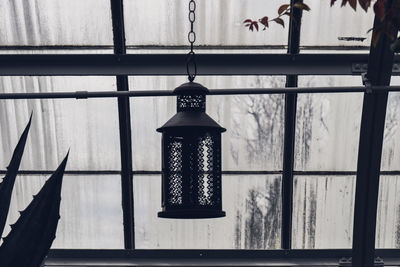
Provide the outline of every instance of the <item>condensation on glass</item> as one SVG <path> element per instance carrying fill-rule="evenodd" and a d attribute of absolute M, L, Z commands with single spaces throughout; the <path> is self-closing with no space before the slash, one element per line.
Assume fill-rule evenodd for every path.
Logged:
<path fill-rule="evenodd" d="M 380 178 L 378 205 L 377 215 L 376 234 L 376 240 L 375 244 L 376 248 L 400 248 L 400 176 L 385 175 L 381 175 Z"/>
<path fill-rule="evenodd" d="M 276 249 L 280 248 L 281 218 L 281 175 L 223 175 L 223 208 L 227 216 L 219 219 L 184 220 L 158 218 L 157 214 L 161 200 L 161 177 L 157 175 L 149 176 L 138 175 L 134 177 L 135 228 L 136 249 Z"/>
<path fill-rule="evenodd" d="M 237 96 L 207 96 L 207 113 L 216 121 L 230 131 L 223 134 L 222 143 L 222 170 L 282 170 L 284 117 L 284 95 L 249 95 Z M 133 168 L 137 170 L 159 170 L 161 165 L 161 155 L 160 136 L 154 130 L 170 118 L 175 113 L 176 105 L 176 97 L 158 97 L 156 98 L 131 98 L 131 111 L 133 154 Z M 282 76 L 270 77 L 245 76 L 223 77 L 197 77 L 196 80 L 211 89 L 226 88 L 244 88 L 283 87 L 286 79 Z M 179 84 L 186 81 L 184 77 L 130 77 L 129 81 L 131 90 L 156 89 L 163 89 L 172 90 Z"/>
<path fill-rule="evenodd" d="M 27 45 L 31 46 L 50 45 L 113 45 L 112 32 L 112 26 L 110 4 L 109 0 L 34 0 L 27 1 L 21 0 L 4 0 L 0 2 L 0 27 L 1 31 L 0 38 L 0 45 Z"/>
<path fill-rule="evenodd" d="M 121 199 L 121 189 L 120 176 L 116 175 L 64 175 L 62 187 L 60 214 L 61 217 L 59 221 L 55 240 L 51 248 L 61 248 L 122 249 L 124 245 L 123 236 L 123 229 Z M 19 216 L 19 211 L 24 210 L 33 199 L 33 195 L 37 194 L 50 175 L 45 176 L 41 175 L 18 175 L 14 188 L 6 227 L 2 237 L 7 235 L 10 230 L 9 224 L 15 223 Z"/>
<path fill-rule="evenodd" d="M 242 1 L 222 0 L 218 1 L 210 0 L 197 1 L 196 14 L 196 20 L 194 26 L 194 30 L 196 33 L 196 45 L 233 45 L 237 46 L 256 45 L 287 45 L 288 27 L 283 28 L 280 24 L 272 23 L 264 32 L 262 24 L 259 32 L 251 32 L 244 26 L 243 21 L 249 19 L 257 20 L 265 16 L 271 15 L 275 14 L 282 2 L 281 0 L 258 1 L 248 0 Z M 188 45 L 187 37 L 190 27 L 188 20 L 188 1 L 162 0 L 148 0 L 144 1 L 128 1 L 124 2 L 125 22 L 127 45 L 151 45 L 162 46 L 169 45 L 173 46 L 180 45 Z M 283 17 L 287 25 L 289 21 L 289 17 Z"/>
<path fill-rule="evenodd" d="M 400 92 L 389 92 L 386 115 L 385 122 L 385 128 L 384 133 L 382 153 L 381 164 L 381 170 L 387 171 L 389 170 L 393 171 L 400 170 L 400 105 Z M 391 85 L 400 85 L 400 78 L 399 76 L 392 77 Z"/>
<path fill-rule="evenodd" d="M 360 128 L 363 96 L 362 93 L 337 93 L 333 94 L 299 94 L 298 99 L 296 115 L 296 128 L 295 159 L 294 166 L 295 170 L 330 171 L 355 171 L 356 169 Z M 360 77 L 353 77 L 323 76 L 319 77 L 311 76 L 306 77 L 302 76 L 299 80 L 299 86 L 309 87 L 318 86 L 336 86 L 359 85 L 360 81 Z"/>
<path fill-rule="evenodd" d="M 11 158 L 12 152 L 32 112 L 33 116 L 31 128 L 28 137 L 25 151 L 21 164 L 20 170 L 54 170 L 70 148 L 70 156 L 67 169 L 72 170 L 120 170 L 120 159 L 118 125 L 118 108 L 116 99 L 90 99 L 86 100 L 66 99 L 44 99 L 42 100 L 3 100 L 0 106 L 0 150 L 2 154 L 0 161 L 0 169 L 5 169 Z M 4 93 L 19 92 L 46 92 L 92 90 L 104 91 L 115 90 L 115 77 L 29 77 L 0 77 L 0 92 Z"/>
<path fill-rule="evenodd" d="M 373 26 L 374 13 L 371 7 L 367 13 L 358 5 L 356 13 L 349 5 L 341 8 L 341 3 L 337 2 L 333 7 L 329 6 L 331 1 L 308 1 L 306 2 L 312 10 L 308 12 L 303 12 L 301 28 L 301 46 L 363 46 L 367 47 L 370 46 L 371 40 L 371 32 L 367 33 Z"/>
<path fill-rule="evenodd" d="M 355 188 L 355 176 L 294 176 L 294 183 L 293 208 L 292 247 L 295 249 L 316 249 L 351 248 L 352 244 L 354 210 Z"/>

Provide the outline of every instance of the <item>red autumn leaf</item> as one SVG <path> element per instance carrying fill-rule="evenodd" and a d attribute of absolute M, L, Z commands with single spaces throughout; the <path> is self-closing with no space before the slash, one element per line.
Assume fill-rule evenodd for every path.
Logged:
<path fill-rule="evenodd" d="M 281 18 L 276 18 L 272 20 L 279 24 L 283 26 L 284 27 L 285 27 L 284 22 Z"/>
<path fill-rule="evenodd" d="M 342 4 L 341 5 L 342 7 L 346 5 L 347 3 L 348 2 L 353 9 L 356 10 L 357 4 L 357 0 L 342 0 Z"/>
<path fill-rule="evenodd" d="M 357 4 L 357 0 L 348 0 L 349 3 L 351 7 L 355 10 L 356 10 Z"/>
<path fill-rule="evenodd" d="M 290 7 L 290 4 L 284 4 L 280 6 L 278 10 L 278 14 L 280 15 Z"/>
<path fill-rule="evenodd" d="M 358 1 L 360 5 L 364 10 L 366 13 L 371 4 L 371 0 L 358 0 Z"/>
<path fill-rule="evenodd" d="M 259 20 L 260 23 L 264 25 L 264 29 L 268 27 L 269 27 L 269 21 L 267 16 L 266 16 Z"/>
<path fill-rule="evenodd" d="M 303 10 L 309 11 L 311 10 L 309 6 L 303 3 L 299 2 L 296 3 L 292 6 L 295 8 L 297 8 Z"/>
<path fill-rule="evenodd" d="M 255 28 L 258 32 L 258 30 L 259 26 L 257 21 L 254 21 L 250 19 L 248 19 L 243 22 L 245 25 L 245 27 L 249 27 L 250 32 L 251 31 L 254 31 Z"/>
<path fill-rule="evenodd" d="M 259 30 L 259 26 L 257 21 L 252 21 L 249 25 L 248 23 L 249 29 L 250 31 L 254 31 L 255 28 L 257 31 Z"/>
<path fill-rule="evenodd" d="M 377 0 L 377 1 L 374 5 L 374 11 L 376 16 L 377 16 L 382 22 L 385 16 L 385 10 L 386 0 Z"/>
<path fill-rule="evenodd" d="M 258 22 L 254 21 L 253 23 L 255 28 L 256 28 L 257 32 L 259 29 Z"/>

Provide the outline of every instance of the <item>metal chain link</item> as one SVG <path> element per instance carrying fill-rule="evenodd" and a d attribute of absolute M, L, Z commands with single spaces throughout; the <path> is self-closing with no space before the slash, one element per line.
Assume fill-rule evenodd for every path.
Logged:
<path fill-rule="evenodd" d="M 189 3 L 189 12 L 188 17 L 190 24 L 190 30 L 188 34 L 188 40 L 190 44 L 190 52 L 188 53 L 186 65 L 187 73 L 189 81 L 192 82 L 195 78 L 197 74 L 197 68 L 195 60 L 195 54 L 193 50 L 194 44 L 196 40 L 196 35 L 194 31 L 195 13 L 196 8 L 196 4 L 194 0 L 190 0 Z"/>

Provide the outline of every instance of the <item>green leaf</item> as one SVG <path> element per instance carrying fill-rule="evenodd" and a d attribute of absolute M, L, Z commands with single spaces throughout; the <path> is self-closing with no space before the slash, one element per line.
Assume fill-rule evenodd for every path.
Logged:
<path fill-rule="evenodd" d="M 12 226 L 12 230 L 5 239 L 0 249 L 0 261 L 2 267 L 38 267 L 48 253 L 56 234 L 58 223 L 60 217 L 59 213 L 60 207 L 62 182 L 65 169 L 68 158 L 68 153 L 63 161 L 34 198 L 25 210 L 21 212 L 20 216 L 16 223 Z"/>
<path fill-rule="evenodd" d="M 15 182 L 16 176 L 19 169 L 25 146 L 30 127 L 32 118 L 32 113 L 29 120 L 29 121 L 22 134 L 19 140 L 17 145 L 14 150 L 9 166 L 7 167 L 7 171 L 5 176 L 0 184 L 0 237 L 3 232 L 4 228 L 6 222 L 13 189 Z"/>

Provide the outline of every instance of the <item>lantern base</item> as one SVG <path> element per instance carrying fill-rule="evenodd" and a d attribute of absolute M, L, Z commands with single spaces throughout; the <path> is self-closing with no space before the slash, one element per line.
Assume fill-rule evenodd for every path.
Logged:
<path fill-rule="evenodd" d="M 226 215 L 225 211 L 204 210 L 188 209 L 184 209 L 180 210 L 176 210 L 164 211 L 158 212 L 158 217 L 164 218 L 185 219 L 201 219 L 214 218 L 225 217 Z"/>

